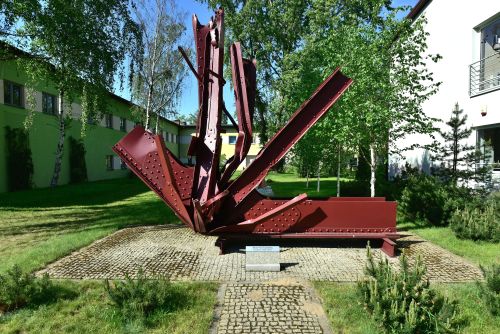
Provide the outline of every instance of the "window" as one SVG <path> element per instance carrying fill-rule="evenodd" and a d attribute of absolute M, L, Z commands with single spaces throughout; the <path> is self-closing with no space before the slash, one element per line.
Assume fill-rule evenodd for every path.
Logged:
<path fill-rule="evenodd" d="M 470 65 L 469 70 L 470 77 L 469 82 L 469 95 L 474 96 L 494 90 L 500 89 L 500 59 L 497 54 L 500 50 L 500 13 L 491 18 L 490 18 L 486 24 L 481 24 L 481 28 L 475 27 L 476 31 L 480 32 L 480 60 Z"/>
<path fill-rule="evenodd" d="M 236 136 L 229 136 L 229 144 L 235 144 L 236 142 Z"/>
<path fill-rule="evenodd" d="M 110 114 L 106 114 L 105 117 L 105 126 L 108 128 L 112 129 L 113 127 L 113 116 Z"/>
<path fill-rule="evenodd" d="M 126 170 L 127 168 L 127 167 L 124 161 L 122 159 L 121 161 L 120 167 L 122 170 Z"/>
<path fill-rule="evenodd" d="M 494 170 L 500 170 L 500 127 L 488 127 L 490 128 L 479 129 L 477 134 L 478 144 L 479 149 L 483 155 L 482 162 L 485 164 L 493 164 L 492 166 Z"/>
<path fill-rule="evenodd" d="M 175 134 L 173 134 L 173 143 L 177 143 L 177 135 Z"/>
<path fill-rule="evenodd" d="M 106 169 L 109 171 L 114 169 L 114 162 L 113 155 L 107 155 L 106 158 Z"/>
<path fill-rule="evenodd" d="M 174 135 L 172 132 L 170 135 L 170 142 L 174 143 L 175 142 L 174 139 Z"/>
<path fill-rule="evenodd" d="M 55 115 L 56 113 L 56 96 L 43 92 L 42 95 L 42 112 L 51 115 Z"/>
<path fill-rule="evenodd" d="M 87 118 L 87 124 L 92 125 L 96 124 L 95 123 L 95 122 L 94 118 L 90 115 L 88 115 Z"/>
<path fill-rule="evenodd" d="M 23 86 L 20 85 L 12 82 L 6 81 L 4 81 L 4 102 L 5 104 L 19 107 L 24 107 L 23 98 Z"/>
<path fill-rule="evenodd" d="M 126 120 L 125 118 L 120 118 L 120 130 L 124 132 L 126 132 L 127 131 Z"/>

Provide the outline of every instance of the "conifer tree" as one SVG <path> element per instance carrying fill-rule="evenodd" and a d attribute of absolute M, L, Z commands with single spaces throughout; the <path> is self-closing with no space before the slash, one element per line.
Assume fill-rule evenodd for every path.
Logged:
<path fill-rule="evenodd" d="M 446 122 L 447 128 L 438 131 L 445 143 L 436 143 L 436 154 L 433 158 L 441 163 L 441 167 L 438 171 L 437 174 L 456 186 L 458 180 L 466 182 L 485 173 L 476 169 L 474 165 L 479 160 L 479 156 L 474 145 L 470 145 L 466 142 L 472 133 L 472 129 L 466 127 L 467 115 L 463 115 L 463 109 L 460 109 L 458 101 L 452 111 L 450 119 Z"/>

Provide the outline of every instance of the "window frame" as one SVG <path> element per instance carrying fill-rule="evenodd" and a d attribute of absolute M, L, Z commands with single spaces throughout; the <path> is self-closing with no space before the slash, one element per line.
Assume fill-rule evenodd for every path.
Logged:
<path fill-rule="evenodd" d="M 24 85 L 11 81 L 7 80 L 4 80 L 4 104 L 10 106 L 20 108 L 25 108 L 24 101 Z M 13 101 L 13 87 L 18 85 L 19 89 L 19 104 L 14 104 Z M 7 101 L 7 96 L 9 96 L 11 101 Z"/>
<path fill-rule="evenodd" d="M 57 115 L 56 108 L 57 101 L 55 95 L 48 93 L 42 91 L 42 113 L 55 116 Z M 47 112 L 46 107 L 47 96 L 48 98 L 49 96 L 52 100 L 52 112 Z"/>
<path fill-rule="evenodd" d="M 113 115 L 109 113 L 106 113 L 105 116 L 105 127 L 109 129 L 113 129 Z"/>
<path fill-rule="evenodd" d="M 113 155 L 106 155 L 106 170 L 109 171 L 113 171 L 114 169 L 114 159 Z"/>
<path fill-rule="evenodd" d="M 120 117 L 120 131 L 125 132 L 127 132 L 127 122 L 126 118 Z"/>

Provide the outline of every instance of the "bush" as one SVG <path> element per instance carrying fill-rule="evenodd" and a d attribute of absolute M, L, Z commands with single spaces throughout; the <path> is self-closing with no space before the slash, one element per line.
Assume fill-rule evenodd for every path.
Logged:
<path fill-rule="evenodd" d="M 481 267 L 481 269 L 485 278 L 485 282 L 478 282 L 480 293 L 485 303 L 489 308 L 491 313 L 496 316 L 500 316 L 500 264 L 495 264 L 489 269 Z"/>
<path fill-rule="evenodd" d="M 497 199 L 490 198 L 484 202 L 472 202 L 466 205 L 464 209 L 459 209 L 455 210 L 450 219 L 450 226 L 458 238 L 464 239 L 481 240 L 496 242 L 500 241 L 500 213 L 499 215 L 500 205 Z"/>
<path fill-rule="evenodd" d="M 6 163 L 7 171 L 8 191 L 14 191 L 28 189 L 32 188 L 32 179 L 34 167 L 33 166 L 32 155 L 29 143 L 29 134 L 23 129 L 6 127 L 5 137 L 6 141 Z"/>
<path fill-rule="evenodd" d="M 365 271 L 368 277 L 358 283 L 358 291 L 362 298 L 365 307 L 387 333 L 456 333 L 467 324 L 464 319 L 459 316 L 457 301 L 450 302 L 434 290 L 430 288 L 429 281 L 424 278 L 426 270 L 420 259 L 418 259 L 413 269 L 410 269 L 405 256 L 401 256 L 401 271 L 395 271 L 389 264 L 387 259 L 381 260 L 376 264 L 369 246 L 368 250 L 368 261 Z"/>
<path fill-rule="evenodd" d="M 41 278 L 35 278 L 34 274 L 23 273 L 19 266 L 16 265 L 4 275 L 0 275 L 0 311 L 11 311 L 23 307 L 42 303 L 53 299 L 54 293 L 54 287 L 52 283 L 49 279 L 48 275 L 45 275 Z"/>
<path fill-rule="evenodd" d="M 70 167 L 70 183 L 78 183 L 87 181 L 87 170 L 86 166 L 85 155 L 86 151 L 82 140 L 78 140 L 72 137 L 69 137 L 70 151 L 69 157 Z"/>
<path fill-rule="evenodd" d="M 146 279 L 142 270 L 139 270 L 138 276 L 136 280 L 131 279 L 128 273 L 124 281 L 118 281 L 112 282 L 105 280 L 105 288 L 109 297 L 114 304 L 120 311 L 125 319 L 129 319 L 133 321 L 137 320 L 142 321 L 155 312 L 160 310 L 165 311 L 169 311 L 175 309 L 183 299 L 175 290 L 169 282 L 163 278 L 159 277 L 154 279 Z"/>
<path fill-rule="evenodd" d="M 446 217 L 445 206 L 449 196 L 449 191 L 437 178 L 423 174 L 414 176 L 410 176 L 402 193 L 399 205 L 405 218 L 412 220 L 422 219 L 434 225 L 446 225 Z"/>

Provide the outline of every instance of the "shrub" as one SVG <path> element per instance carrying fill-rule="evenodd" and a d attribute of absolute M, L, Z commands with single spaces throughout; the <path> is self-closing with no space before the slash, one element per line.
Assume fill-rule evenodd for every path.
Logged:
<path fill-rule="evenodd" d="M 464 319 L 459 316 L 457 301 L 450 302 L 434 290 L 430 288 L 429 281 L 424 278 L 426 269 L 419 258 L 416 262 L 414 268 L 410 269 L 405 255 L 401 256 L 401 271 L 394 271 L 386 259 L 376 263 L 368 246 L 368 261 L 365 271 L 368 277 L 358 283 L 358 291 L 362 298 L 365 307 L 380 324 L 387 333 L 456 333 L 466 324 Z"/>
<path fill-rule="evenodd" d="M 23 273 L 19 266 L 16 265 L 4 275 L 0 275 L 0 310 L 9 311 L 34 304 L 38 304 L 52 299 L 54 294 L 54 287 L 52 283 L 49 279 L 48 275 L 45 275 L 41 278 L 36 278 L 33 274 Z"/>
<path fill-rule="evenodd" d="M 70 151 L 69 157 L 70 167 L 70 183 L 77 183 L 87 181 L 87 170 L 86 166 L 85 155 L 86 151 L 82 140 L 78 140 L 72 137 L 69 137 Z"/>
<path fill-rule="evenodd" d="M 445 205 L 449 198 L 448 189 L 435 177 L 423 174 L 410 176 L 402 193 L 399 204 L 403 214 L 407 219 L 411 220 L 422 219 L 434 225 L 446 225 L 446 216 Z"/>
<path fill-rule="evenodd" d="M 487 306 L 488 306 L 491 313 L 496 316 L 500 316 L 500 264 L 494 264 L 489 270 L 481 266 L 481 269 L 485 278 L 485 282 L 478 282 L 480 293 Z"/>
<path fill-rule="evenodd" d="M 464 239 L 481 240 L 496 242 L 500 241 L 500 226 L 499 222 L 500 216 L 499 214 L 500 206 L 496 199 L 489 199 L 484 202 L 472 202 L 466 205 L 464 209 L 459 209 L 455 210 L 450 219 L 450 226 L 458 238 Z"/>
<path fill-rule="evenodd" d="M 28 189 L 32 187 L 33 166 L 32 155 L 29 143 L 29 134 L 23 129 L 6 127 L 5 137 L 6 139 L 6 165 L 7 169 L 8 191 L 14 191 Z"/>
<path fill-rule="evenodd" d="M 113 303 L 120 311 L 125 319 L 129 319 L 133 321 L 138 320 L 144 320 L 150 315 L 159 310 L 166 311 L 172 310 L 178 306 L 182 299 L 168 281 L 160 277 L 153 279 L 147 279 L 142 270 L 139 270 L 138 277 L 134 281 L 127 273 L 124 281 L 116 281 L 112 282 L 105 280 L 105 288 L 109 297 Z"/>

